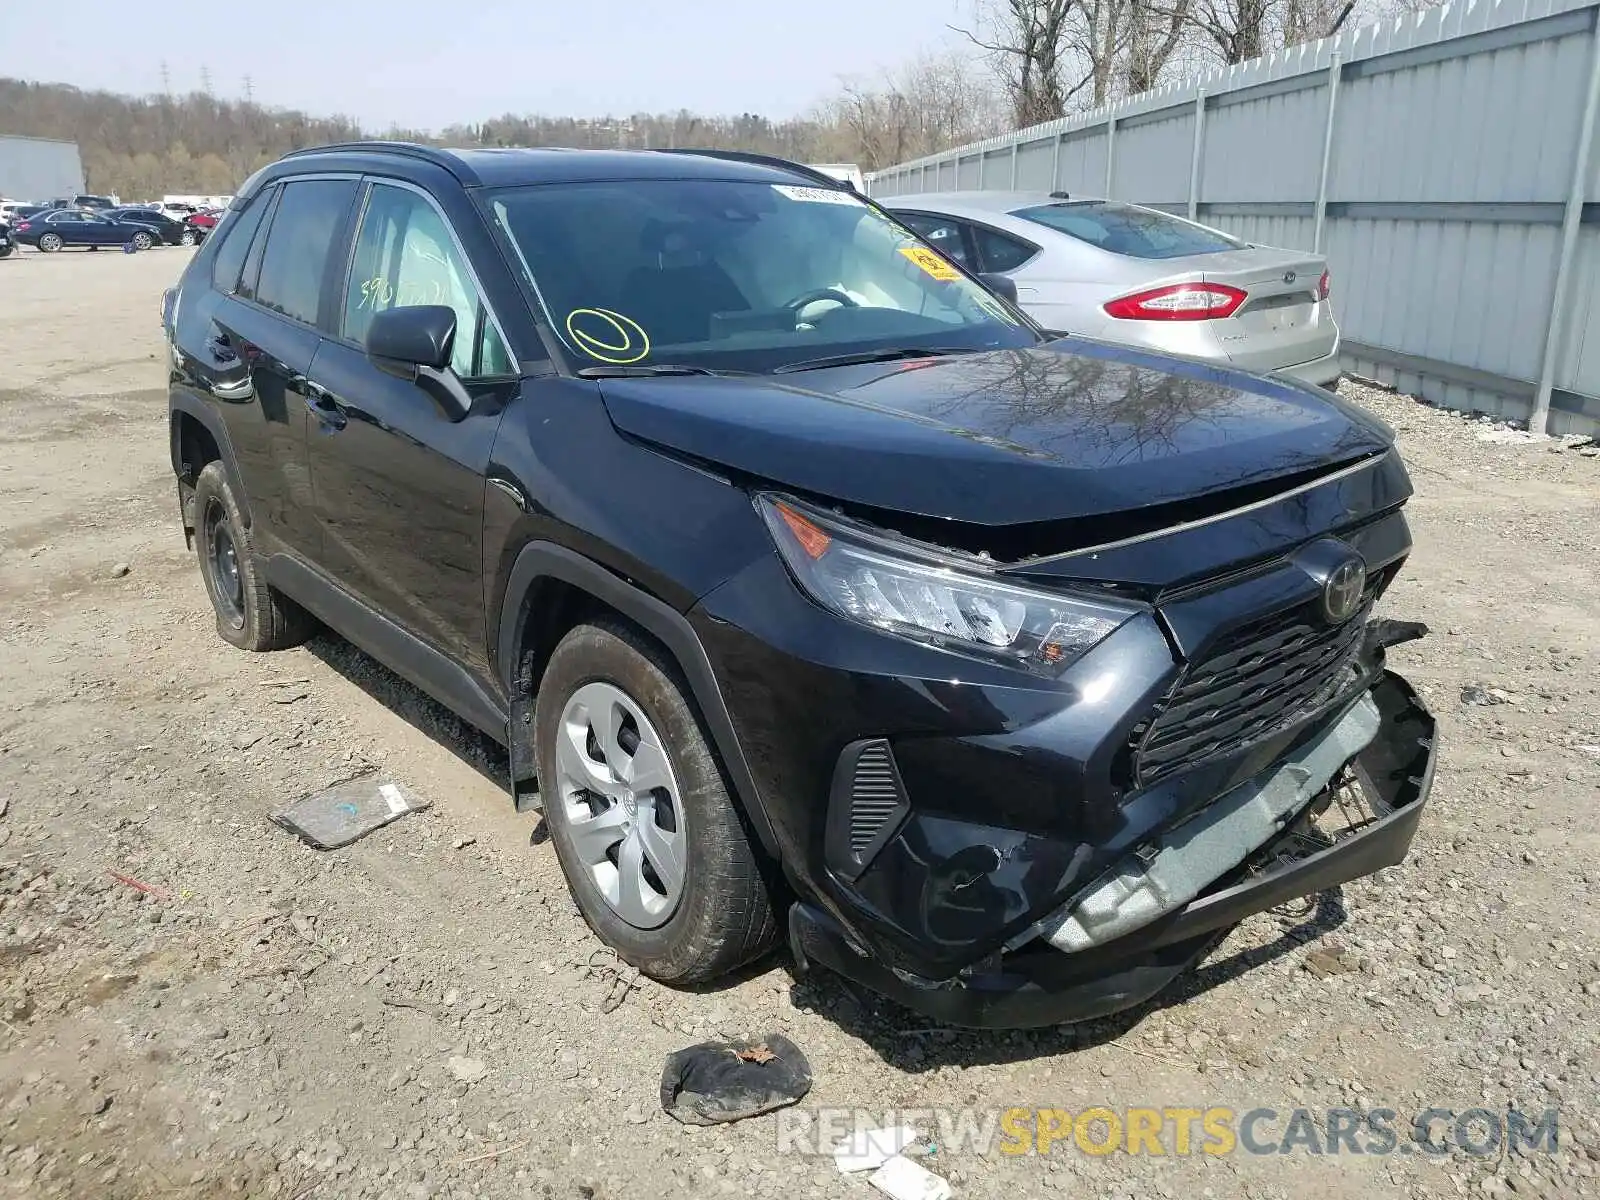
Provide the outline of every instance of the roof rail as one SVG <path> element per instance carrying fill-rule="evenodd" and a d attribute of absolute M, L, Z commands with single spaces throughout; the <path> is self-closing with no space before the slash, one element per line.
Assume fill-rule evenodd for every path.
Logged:
<path fill-rule="evenodd" d="M 478 183 L 476 176 L 457 156 L 438 148 L 410 142 L 368 139 L 307 147 L 291 151 L 281 157 L 288 158 L 316 154 L 357 150 L 388 153 L 429 162 L 448 171 L 464 183 Z"/>
<path fill-rule="evenodd" d="M 795 172 L 831 189 L 854 191 L 853 185 L 812 167 L 777 156 L 745 151 L 689 148 L 664 148 L 653 148 L 653 152 L 702 156 L 776 167 Z"/>

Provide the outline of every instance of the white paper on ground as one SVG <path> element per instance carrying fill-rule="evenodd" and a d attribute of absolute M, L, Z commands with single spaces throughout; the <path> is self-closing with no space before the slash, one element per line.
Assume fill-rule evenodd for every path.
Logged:
<path fill-rule="evenodd" d="M 841 1172 L 852 1173 L 881 1167 L 884 1163 L 918 1140 L 918 1133 L 912 1126 L 897 1126 L 877 1129 L 859 1129 L 836 1145 L 833 1152 L 836 1164 Z"/>
<path fill-rule="evenodd" d="M 951 1200 L 953 1194 L 949 1183 L 908 1158 L 898 1155 L 888 1159 L 881 1168 L 868 1177 L 868 1183 L 897 1200 Z"/>

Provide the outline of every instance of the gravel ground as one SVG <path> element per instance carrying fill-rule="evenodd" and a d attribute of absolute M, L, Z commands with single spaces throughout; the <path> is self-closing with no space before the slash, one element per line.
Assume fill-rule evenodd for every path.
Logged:
<path fill-rule="evenodd" d="M 289 654 L 251 657 L 220 642 L 178 526 L 167 455 L 157 302 L 188 256 L 166 248 L 139 255 L 19 255 L 0 264 L 0 1196 L 380 1197 L 872 1196 L 827 1159 L 780 1151 L 774 1117 L 709 1129 L 684 1128 L 661 1114 L 656 1093 L 665 1055 L 701 1037 L 784 1032 L 808 1053 L 817 1081 L 804 1107 L 1093 1106 L 1369 1107 L 1560 1110 L 1560 1148 L 1552 1154 L 1087 1155 L 1065 1144 L 1046 1159 L 943 1147 L 925 1161 L 965 1196 L 1593 1196 L 1600 1159 L 1600 939 L 1590 893 L 1600 877 L 1599 451 L 1501 430 L 1362 385 L 1344 391 L 1396 427 L 1416 484 L 1413 560 L 1385 603 L 1388 616 L 1428 621 L 1434 635 L 1392 654 L 1439 715 L 1444 752 L 1428 813 L 1408 862 L 1300 907 L 1250 919 L 1181 987 L 1122 1019 L 1017 1035 L 948 1031 L 826 978 L 797 982 L 780 954 L 721 988 L 693 994 L 629 981 L 576 915 L 553 855 L 504 799 L 502 754 L 371 660 L 329 635 Z M 433 806 L 331 855 L 308 850 L 265 819 L 292 799 L 373 770 L 433 800 Z"/>

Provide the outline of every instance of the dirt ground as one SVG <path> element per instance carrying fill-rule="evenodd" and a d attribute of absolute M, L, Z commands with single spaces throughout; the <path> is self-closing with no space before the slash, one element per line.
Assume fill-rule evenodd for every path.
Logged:
<path fill-rule="evenodd" d="M 499 781 L 504 756 L 407 685 L 332 635 L 290 653 L 252 657 L 221 642 L 177 521 L 167 447 L 158 300 L 189 254 L 164 248 L 141 254 L 25 254 L 0 262 L 0 1195 L 127 1197 L 388 1197 L 873 1196 L 865 1182 L 780 1142 L 774 1116 L 709 1129 L 682 1127 L 659 1109 L 659 1072 L 668 1053 L 702 1037 L 783 1032 L 808 1053 L 816 1083 L 803 1108 L 1160 1107 L 1469 1109 L 1560 1109 L 1556 1152 L 1335 1154 L 1086 1154 L 1066 1140 L 1047 1158 L 942 1146 L 920 1160 L 952 1182 L 956 1196 L 1545 1196 L 1600 1194 L 1600 924 L 1592 898 L 1600 872 L 1600 459 L 1359 386 L 1346 391 L 1396 426 L 1415 481 L 1413 560 L 1385 603 L 1388 616 L 1427 621 L 1434 634 L 1393 654 L 1439 715 L 1444 752 L 1428 813 L 1408 862 L 1308 905 L 1251 919 L 1176 991 L 1120 1020 L 1016 1035 L 948 1031 L 826 977 L 797 983 L 781 952 L 724 987 L 696 994 L 626 982 L 570 904 L 551 846 L 531 839 L 536 818 L 513 814 Z M 266 814 L 314 790 L 371 770 L 403 783 L 434 805 L 336 853 L 314 853 L 268 822 Z"/>

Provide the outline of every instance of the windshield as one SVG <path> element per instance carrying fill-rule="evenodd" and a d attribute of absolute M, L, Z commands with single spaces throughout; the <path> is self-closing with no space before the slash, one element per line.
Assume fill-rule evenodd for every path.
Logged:
<path fill-rule="evenodd" d="M 1165 259 L 1241 249 L 1247 245 L 1222 233 L 1151 209 L 1108 201 L 1085 201 L 1044 205 L 1017 210 L 1012 214 L 1114 253 L 1141 259 Z"/>
<path fill-rule="evenodd" d="M 497 191 L 487 197 L 492 216 L 526 273 L 554 328 L 582 367 L 684 365 L 716 370 L 765 371 L 831 356 L 893 348 L 984 349 L 1035 344 L 1039 336 L 1032 327 L 898 224 L 847 191 L 801 186 L 705 180 L 631 180 L 543 185 Z"/>

